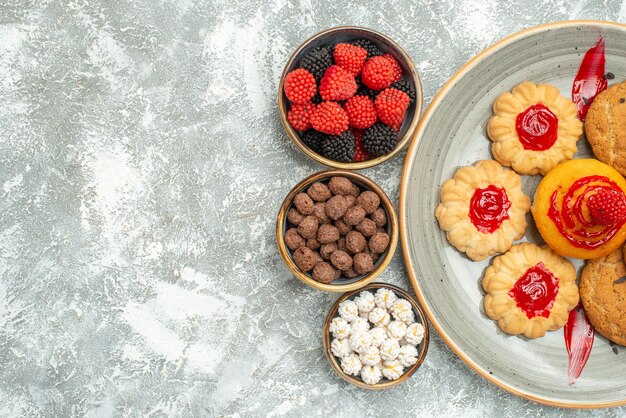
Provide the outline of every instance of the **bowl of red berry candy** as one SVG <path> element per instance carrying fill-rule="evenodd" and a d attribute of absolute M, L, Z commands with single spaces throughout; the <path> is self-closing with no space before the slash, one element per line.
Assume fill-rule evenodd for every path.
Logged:
<path fill-rule="evenodd" d="M 288 135 L 303 152 L 318 162 L 331 167 L 346 169 L 362 169 L 379 164 L 393 157 L 407 144 L 413 135 L 420 117 L 423 101 L 420 78 L 410 56 L 397 44 L 385 35 L 370 29 L 355 27 L 336 27 L 321 32 L 308 39 L 293 53 L 286 65 L 280 80 L 278 102 L 281 120 Z"/>

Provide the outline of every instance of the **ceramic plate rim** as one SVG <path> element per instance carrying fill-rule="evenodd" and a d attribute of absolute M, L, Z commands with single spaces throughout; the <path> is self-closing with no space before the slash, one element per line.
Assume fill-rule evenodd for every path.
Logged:
<path fill-rule="evenodd" d="M 522 30 L 506 37 L 484 49 L 464 64 L 442 87 L 434 97 L 419 122 L 408 148 L 403 167 L 400 185 L 399 208 L 400 236 L 403 256 L 411 283 L 420 303 L 430 322 L 449 348 L 467 365 L 478 374 L 497 386 L 517 396 L 539 403 L 551 406 L 577 409 L 602 408 L 626 405 L 626 398 L 621 400 L 597 403 L 590 402 L 584 403 L 559 401 L 546 397 L 538 396 L 513 387 L 483 369 L 462 350 L 450 337 L 442 327 L 431 309 L 421 290 L 419 282 L 416 277 L 413 264 L 409 254 L 407 238 L 408 234 L 405 218 L 407 201 L 406 194 L 410 169 L 417 155 L 416 150 L 425 129 L 434 112 L 439 106 L 449 91 L 455 87 L 457 81 L 484 59 L 522 38 L 555 29 L 582 26 L 595 26 L 620 29 L 626 31 L 626 24 L 615 22 L 596 20 L 570 20 L 547 23 Z"/>

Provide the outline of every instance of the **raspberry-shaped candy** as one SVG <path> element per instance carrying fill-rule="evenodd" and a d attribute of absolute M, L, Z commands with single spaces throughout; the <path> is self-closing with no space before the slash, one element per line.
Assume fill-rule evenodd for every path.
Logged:
<path fill-rule="evenodd" d="M 597 191 L 597 193 L 589 197 L 587 204 L 592 220 L 599 225 L 614 225 L 622 223 L 626 220 L 626 197 L 623 192 L 617 190 L 604 188 Z"/>
<path fill-rule="evenodd" d="M 363 67 L 361 75 L 362 81 L 368 88 L 375 90 L 382 90 L 388 87 L 396 81 L 397 74 L 397 70 L 391 60 L 384 56 L 376 56 L 366 61 Z"/>
<path fill-rule="evenodd" d="M 410 103 L 410 99 L 407 94 L 394 88 L 388 88 L 379 93 L 375 100 L 375 105 L 378 116 L 381 121 L 396 130 L 398 130 L 401 126 Z"/>
<path fill-rule="evenodd" d="M 357 85 L 353 75 L 338 65 L 333 65 L 326 71 L 320 82 L 320 93 L 323 100 L 335 100 L 333 101 L 345 100 L 351 97 L 356 93 Z"/>
<path fill-rule="evenodd" d="M 354 136 L 356 146 L 356 150 L 355 161 L 360 162 L 369 160 L 371 157 L 364 147 L 363 142 L 364 130 L 354 129 L 352 132 Z"/>
<path fill-rule="evenodd" d="M 390 54 L 386 54 L 382 56 L 385 58 L 390 62 L 393 74 L 393 83 L 397 82 L 397 81 L 401 80 L 403 72 L 401 67 L 397 60 L 391 55 Z"/>
<path fill-rule="evenodd" d="M 310 119 L 312 127 L 316 130 L 320 132 L 332 135 L 338 135 L 348 129 L 349 121 L 347 114 L 338 103 L 326 101 L 318 104 Z"/>
<path fill-rule="evenodd" d="M 335 46 L 333 56 L 335 64 L 336 64 L 343 68 L 355 77 L 359 74 L 368 56 L 368 52 L 362 47 L 345 43 L 340 43 Z"/>
<path fill-rule="evenodd" d="M 298 131 L 304 131 L 308 130 L 311 126 L 310 121 L 310 116 L 314 111 L 316 107 L 313 103 L 309 102 L 304 104 L 292 104 L 291 108 L 287 114 L 287 118 L 291 125 Z"/>
<path fill-rule="evenodd" d="M 376 109 L 371 99 L 366 96 L 353 96 L 346 101 L 343 107 L 349 119 L 350 126 L 359 129 L 367 129 L 375 123 L 377 119 Z"/>
<path fill-rule="evenodd" d="M 292 103 L 299 104 L 304 104 L 310 101 L 316 93 L 317 88 L 315 79 L 311 73 L 304 69 L 300 68 L 290 72 L 286 76 L 284 82 L 284 91 L 286 96 Z"/>

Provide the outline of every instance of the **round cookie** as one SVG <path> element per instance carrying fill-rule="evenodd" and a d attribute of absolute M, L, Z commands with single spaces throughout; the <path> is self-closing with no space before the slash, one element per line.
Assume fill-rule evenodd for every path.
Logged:
<path fill-rule="evenodd" d="M 504 166 L 512 167 L 517 173 L 531 175 L 540 174 L 544 175 L 559 163 L 572 158 L 577 150 L 577 142 L 582 134 L 582 124 L 577 116 L 576 107 L 572 101 L 561 96 L 557 88 L 547 84 L 536 84 L 526 80 L 514 87 L 511 92 L 503 92 L 492 105 L 494 114 L 488 122 L 487 133 L 492 142 L 492 153 L 495 159 Z"/>
<path fill-rule="evenodd" d="M 525 216 L 530 208 L 530 200 L 522 191 L 521 177 L 513 171 L 505 168 L 493 160 L 482 160 L 472 166 L 462 167 L 457 170 L 453 178 L 446 181 L 440 191 L 440 202 L 435 213 L 440 227 L 446 234 L 448 241 L 460 251 L 465 253 L 471 259 L 477 261 L 482 260 L 493 254 L 506 252 L 515 240 L 520 239 L 526 230 L 527 224 Z"/>
<path fill-rule="evenodd" d="M 610 340 L 618 344 L 626 346 L 626 305 L 626 281 L 615 283 L 626 274 L 626 267 L 624 263 L 623 249 L 617 249 L 605 257 L 599 259 L 588 261 L 582 271 L 580 285 L 580 292 L 582 303 L 588 318 L 596 330 Z"/>
<path fill-rule="evenodd" d="M 612 166 L 619 171 L 622 175 L 626 175 L 626 81 L 610 87 L 595 98 L 588 111 L 585 122 L 586 135 L 596 157 L 600 160 Z"/>
<path fill-rule="evenodd" d="M 540 247 L 531 243 L 522 243 L 512 247 L 506 254 L 495 257 L 491 265 L 486 269 L 482 284 L 486 294 L 483 301 L 485 312 L 491 319 L 495 320 L 502 331 L 514 335 L 522 334 L 528 338 L 536 338 L 544 336 L 546 332 L 561 328 L 568 320 L 569 312 L 579 303 L 579 294 L 576 282 L 576 272 L 572 262 L 559 256 L 547 247 Z"/>

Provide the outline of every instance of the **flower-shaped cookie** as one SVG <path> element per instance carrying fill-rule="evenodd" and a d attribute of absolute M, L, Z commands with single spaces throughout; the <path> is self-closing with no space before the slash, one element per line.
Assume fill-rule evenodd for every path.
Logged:
<path fill-rule="evenodd" d="M 448 241 L 461 252 L 465 252 L 470 259 L 477 261 L 499 252 L 503 253 L 509 249 L 514 241 L 522 237 L 527 226 L 525 215 L 530 210 L 530 199 L 523 193 L 520 176 L 492 160 L 478 161 L 474 166 L 463 167 L 457 170 L 453 178 L 444 183 L 440 192 L 441 202 L 436 209 L 436 215 L 441 229 L 446 232 Z"/>
<path fill-rule="evenodd" d="M 572 158 L 577 149 L 576 144 L 582 134 L 582 124 L 577 115 L 576 107 L 573 102 L 561 96 L 557 88 L 547 84 L 537 84 L 527 81 L 514 87 L 512 91 L 501 94 L 494 103 L 493 108 L 494 116 L 489 120 L 487 132 L 493 143 L 492 152 L 495 159 L 503 165 L 511 167 L 518 173 L 533 175 L 540 173 L 544 175 L 559 163 Z"/>
<path fill-rule="evenodd" d="M 579 303 L 579 292 L 576 283 L 576 272 L 572 263 L 558 255 L 547 247 L 539 247 L 530 243 L 523 243 L 512 247 L 506 254 L 494 258 L 492 265 L 486 270 L 482 285 L 486 293 L 483 303 L 486 314 L 498 323 L 499 328 L 506 333 L 515 335 L 522 334 L 528 338 L 536 338 L 544 336 L 546 331 L 559 329 L 567 322 L 570 311 Z"/>

